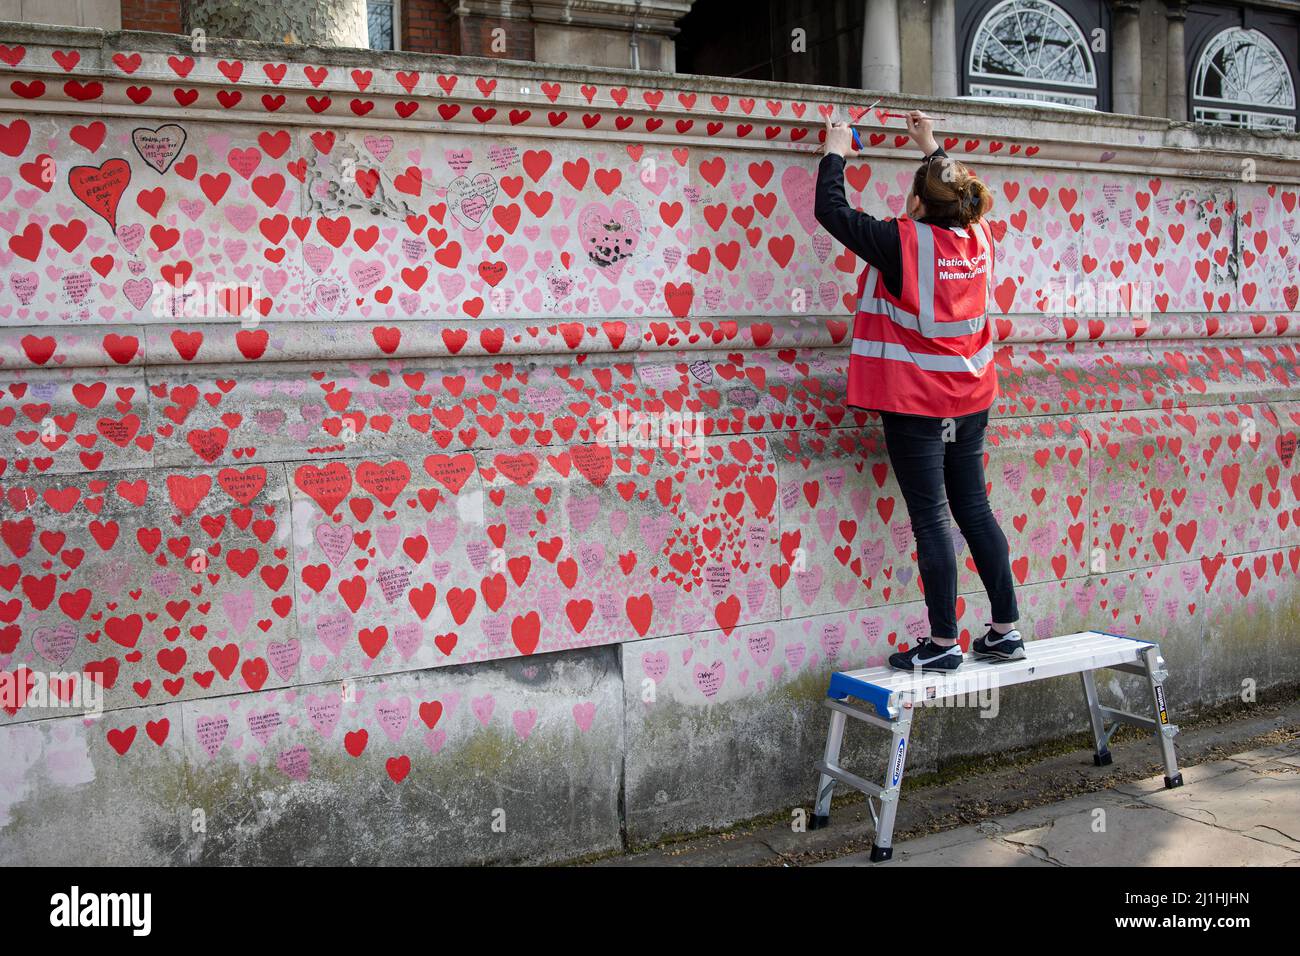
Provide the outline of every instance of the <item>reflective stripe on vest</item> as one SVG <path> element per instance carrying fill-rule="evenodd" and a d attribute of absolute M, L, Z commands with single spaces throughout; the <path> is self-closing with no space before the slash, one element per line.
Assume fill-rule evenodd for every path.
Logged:
<path fill-rule="evenodd" d="M 856 309 L 857 313 L 866 312 L 885 315 L 896 324 L 928 338 L 958 337 L 979 333 L 987 322 L 987 312 L 969 319 L 936 320 L 934 307 L 936 258 L 935 254 L 933 229 L 928 223 L 914 222 L 917 245 L 916 263 L 918 294 L 918 314 L 914 314 L 887 299 L 875 297 L 875 268 L 871 267 Z M 992 290 L 992 258 L 982 222 L 972 231 L 986 262 L 986 289 L 989 294 Z M 972 233 L 960 227 L 949 230 L 969 239 Z"/>
<path fill-rule="evenodd" d="M 969 358 L 957 355 L 914 352 L 897 343 L 855 338 L 851 347 L 852 354 L 866 358 L 885 359 L 911 363 L 922 370 L 940 372 L 965 372 L 978 375 L 993 358 L 993 347 L 991 343 L 982 348 Z"/>

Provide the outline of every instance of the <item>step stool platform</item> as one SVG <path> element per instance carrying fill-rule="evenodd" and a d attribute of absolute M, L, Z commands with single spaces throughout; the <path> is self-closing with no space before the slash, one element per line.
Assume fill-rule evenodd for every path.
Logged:
<path fill-rule="evenodd" d="M 810 829 L 819 829 L 829 824 L 832 793 L 837 782 L 864 793 L 877 830 L 870 859 L 884 862 L 892 857 L 892 836 L 913 719 L 928 703 L 1053 677 L 1077 673 L 1081 681 L 1095 745 L 1094 760 L 1099 767 L 1112 763 L 1108 743 L 1120 725 L 1135 726 L 1152 732 L 1166 770 L 1166 787 L 1182 785 L 1173 742 L 1179 728 L 1171 723 L 1163 684 L 1169 674 L 1157 643 L 1093 629 L 1025 643 L 1025 659 L 1018 661 L 987 661 L 969 655 L 956 672 L 927 674 L 881 666 L 833 673 L 824 703 L 831 713 L 823 759 L 815 764 L 819 775 Z M 887 731 L 891 735 L 883 784 L 875 784 L 840 766 L 839 759 L 846 723 L 850 718 Z M 1143 678 L 1150 696 L 1150 717 L 1101 705 L 1094 671 L 1111 669 Z"/>
<path fill-rule="evenodd" d="M 883 665 L 832 674 L 827 696 L 837 700 L 852 697 L 871 705 L 882 718 L 891 719 L 890 702 L 906 695 L 919 702 L 938 700 L 970 694 L 995 686 L 999 687 L 1128 663 L 1140 663 L 1143 649 L 1154 646 L 1151 642 L 1098 631 L 1086 631 L 1025 643 L 1026 659 L 1018 661 L 985 661 L 968 654 L 960 669 L 951 674 L 926 673 L 918 674 Z"/>

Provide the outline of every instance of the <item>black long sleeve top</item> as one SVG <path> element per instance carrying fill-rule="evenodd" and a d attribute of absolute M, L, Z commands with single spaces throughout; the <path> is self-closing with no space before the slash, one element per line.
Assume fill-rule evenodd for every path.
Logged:
<path fill-rule="evenodd" d="M 897 221 L 893 219 L 881 220 L 854 208 L 847 201 L 844 186 L 845 157 L 831 153 L 824 156 L 819 165 L 815 196 L 815 218 L 829 234 L 867 263 L 880 270 L 887 291 L 896 296 L 901 294 L 902 278 L 901 246 Z M 947 156 L 941 146 L 931 155 Z"/>

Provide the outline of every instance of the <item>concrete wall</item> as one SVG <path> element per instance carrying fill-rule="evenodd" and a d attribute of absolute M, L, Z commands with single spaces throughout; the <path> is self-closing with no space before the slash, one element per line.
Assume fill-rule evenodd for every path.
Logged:
<path fill-rule="evenodd" d="M 536 60 L 541 63 L 575 63 L 622 68 L 631 66 L 630 31 L 591 27 L 569 28 L 548 23 L 535 23 L 532 28 Z M 675 45 L 671 39 L 654 33 L 639 33 L 637 37 L 639 63 L 642 70 L 674 72 L 676 64 Z"/>
<path fill-rule="evenodd" d="M 0 665 L 5 682 L 72 698 L 102 688 L 103 716 L 33 697 L 0 710 L 0 861 L 459 862 L 560 859 L 793 807 L 810 799 L 827 673 L 874 662 L 926 630 L 907 516 L 874 420 L 842 406 L 853 260 L 811 218 L 818 120 L 857 101 L 843 91 L 431 57 L 325 52 L 215 42 L 200 56 L 168 37 L 3 27 L 0 131 Z M 1175 716 L 1233 697 L 1247 678 L 1266 688 L 1295 683 L 1300 502 L 1297 300 L 1299 142 L 1138 119 L 943 105 L 944 141 L 994 188 L 1000 382 L 987 459 L 994 504 L 1010 537 L 1027 632 L 1038 638 L 1094 626 L 1162 641 Z M 1082 731 L 1086 721 L 1073 680 L 1006 694 L 998 721 L 950 711 L 920 720 L 914 767 Z M 863 118 L 871 154 L 850 173 L 851 200 L 882 216 L 899 212 L 915 158 L 895 131 Z M 1145 319 L 1080 313 L 1048 302 L 1055 281 L 1146 284 L 1153 310 Z M 609 435 L 617 410 L 700 426 L 694 442 L 662 448 Z M 963 641 L 988 617 L 960 536 Z M 177 317 L 160 308 L 178 275 L 193 297 Z M 870 773 L 878 750 L 862 740 L 850 757 Z M 1135 688 L 1115 680 L 1104 692 L 1125 701 Z"/>

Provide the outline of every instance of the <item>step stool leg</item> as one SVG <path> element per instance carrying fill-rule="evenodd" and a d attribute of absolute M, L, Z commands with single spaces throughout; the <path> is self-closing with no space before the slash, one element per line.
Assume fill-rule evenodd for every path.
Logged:
<path fill-rule="evenodd" d="M 1086 702 L 1089 710 L 1090 722 L 1095 743 L 1094 762 L 1095 766 L 1106 766 L 1112 764 L 1112 756 L 1108 749 L 1106 733 L 1103 719 L 1100 710 L 1099 700 L 1093 671 L 1082 671 L 1081 676 Z"/>
<path fill-rule="evenodd" d="M 869 857 L 873 863 L 892 859 L 892 833 L 898 805 L 912 720 L 909 710 L 907 716 L 895 722 L 882 791 L 879 797 L 880 807 L 876 837 Z"/>
<path fill-rule="evenodd" d="M 835 779 L 824 773 L 819 776 L 813 816 L 808 829 L 813 830 L 821 829 L 829 825 L 830 809 Z M 837 767 L 846 724 L 846 716 L 842 711 L 832 710 L 824 753 L 824 765 Z"/>
<path fill-rule="evenodd" d="M 1169 721 L 1168 705 L 1164 687 L 1168 674 L 1163 657 L 1160 655 L 1158 646 L 1152 646 L 1143 651 L 1143 658 L 1152 699 L 1154 716 L 1157 724 L 1155 733 L 1165 770 L 1165 785 L 1168 790 L 1183 785 L 1183 779 L 1177 765 L 1174 738 L 1180 729 Z"/>

